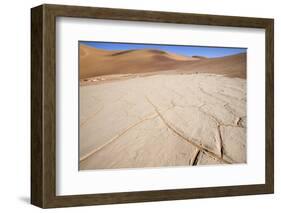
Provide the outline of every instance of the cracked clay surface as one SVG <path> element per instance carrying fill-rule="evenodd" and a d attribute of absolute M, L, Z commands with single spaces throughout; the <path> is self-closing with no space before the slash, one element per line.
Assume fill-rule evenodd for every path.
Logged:
<path fill-rule="evenodd" d="M 80 87 L 80 170 L 156 167 L 171 166 L 188 166 L 220 164 L 246 163 L 246 79 L 232 78 L 211 74 L 179 74 L 171 75 L 160 74 L 133 78 L 99 84 L 94 84 Z"/>

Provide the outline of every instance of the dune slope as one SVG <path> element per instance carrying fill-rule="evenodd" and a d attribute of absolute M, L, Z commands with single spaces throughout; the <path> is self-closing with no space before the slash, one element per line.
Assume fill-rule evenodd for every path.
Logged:
<path fill-rule="evenodd" d="M 84 45 L 80 45 L 80 79 L 84 79 L 103 75 L 122 74 L 132 74 L 153 72 L 171 70 L 176 70 L 182 73 L 212 73 L 224 75 L 232 77 L 246 78 L 246 54 L 241 54 L 218 58 L 205 58 L 200 56 L 190 57 L 183 56 L 159 50 L 146 49 L 119 51 L 108 51 L 95 48 Z"/>

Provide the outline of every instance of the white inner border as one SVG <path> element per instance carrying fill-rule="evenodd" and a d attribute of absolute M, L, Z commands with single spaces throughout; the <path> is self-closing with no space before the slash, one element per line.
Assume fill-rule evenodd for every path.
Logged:
<path fill-rule="evenodd" d="M 255 184 L 265 184 L 265 31 L 261 29 L 205 26 L 136 22 L 69 18 L 61 17 L 56 20 L 57 28 L 56 43 L 56 74 L 57 80 L 56 85 L 57 121 L 56 126 L 57 130 L 56 143 L 57 152 L 56 165 L 57 169 L 56 174 L 57 187 L 56 191 L 57 195 L 91 194 L 96 193 L 139 191 L 184 188 Z M 247 156 L 247 164 L 219 166 L 186 167 L 135 169 L 78 171 L 78 44 L 78 40 L 95 41 L 102 41 L 144 43 L 169 44 L 236 47 L 247 47 Z"/>

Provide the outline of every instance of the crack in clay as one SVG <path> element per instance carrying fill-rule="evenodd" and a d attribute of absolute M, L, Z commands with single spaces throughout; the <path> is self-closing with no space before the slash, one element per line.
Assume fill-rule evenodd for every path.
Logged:
<path fill-rule="evenodd" d="M 200 112 L 208 117 L 209 117 L 215 122 L 217 126 L 217 130 L 219 138 L 218 144 L 219 148 L 218 148 L 220 153 L 220 157 L 223 158 L 224 154 L 223 140 L 221 134 L 221 126 L 227 127 L 240 128 L 245 128 L 241 125 L 239 125 L 236 123 L 237 126 L 229 124 L 225 124 L 219 120 L 214 116 L 212 114 L 208 113 L 202 109 L 205 105 L 207 105 L 206 103 L 202 103 L 200 106 L 192 105 L 182 105 L 184 106 L 176 105 L 173 101 L 173 106 L 176 107 L 186 108 L 185 107 L 195 108 Z"/>
<path fill-rule="evenodd" d="M 236 117 L 238 117 L 232 108 L 227 101 L 221 99 L 205 91 L 201 86 L 202 85 L 198 85 L 199 90 L 203 93 L 225 104 L 222 106 L 231 114 Z M 237 98 L 232 96 L 228 96 L 224 94 L 220 93 L 217 94 L 222 95 L 224 96 L 232 99 L 233 100 L 242 101 L 242 98 L 241 100 Z M 247 101 L 245 100 L 243 99 L 243 101 Z"/>
<path fill-rule="evenodd" d="M 227 86 L 225 87 L 231 90 L 237 91 L 243 94 L 244 94 L 244 91 L 239 88 L 230 86 Z"/>
<path fill-rule="evenodd" d="M 229 103 L 224 100 L 219 99 L 221 98 L 216 97 L 213 95 L 209 93 L 204 90 L 203 89 L 199 83 L 198 87 L 201 92 L 211 97 L 220 101 L 224 104 L 223 107 L 231 114 L 236 117 L 238 117 L 235 113 L 233 109 L 229 106 Z M 214 120 L 222 126 L 239 127 L 244 128 L 244 126 L 243 125 L 239 125 L 225 124 L 221 121 L 220 121 L 214 116 L 209 113 L 208 113 L 203 110 L 199 110 L 202 112 L 213 118 Z M 201 109 L 203 106 L 200 107 L 200 108 Z M 201 98 L 198 99 L 202 100 Z M 206 105 L 205 103 L 204 105 Z"/>
<path fill-rule="evenodd" d="M 101 110 L 105 107 L 104 106 L 103 104 L 99 109 L 86 119 L 82 122 L 81 121 L 80 128 L 90 121 L 90 120 L 94 118 L 96 114 L 97 115 L 100 111 L 103 111 Z"/>
<path fill-rule="evenodd" d="M 223 158 L 224 154 L 223 140 L 222 138 L 221 129 L 220 127 L 222 126 L 227 127 L 240 128 L 244 128 L 240 122 L 241 118 L 239 117 L 238 117 L 239 119 L 236 123 L 235 121 L 235 125 L 229 124 L 225 124 L 214 116 L 212 114 L 208 113 L 202 109 L 203 107 L 207 105 L 206 103 L 202 103 L 200 106 L 192 105 L 188 105 L 188 104 L 181 106 L 177 105 L 176 106 L 174 102 L 171 104 L 176 107 L 186 108 L 184 107 L 196 108 L 197 110 L 213 120 L 216 124 L 217 126 L 217 130 L 219 138 L 218 144 L 219 148 L 218 148 L 220 153 L 220 157 Z M 236 117 L 236 116 L 231 109 L 228 108 L 228 111 Z M 224 106 L 225 107 L 226 105 L 229 106 L 227 102 Z"/>
<path fill-rule="evenodd" d="M 234 111 L 229 105 L 229 103 L 227 103 L 222 106 L 231 114 L 236 117 L 237 117 L 236 113 Z"/>
<path fill-rule="evenodd" d="M 170 88 L 165 85 L 163 87 L 169 91 L 171 91 L 179 97 L 182 98 L 184 98 L 184 96 L 172 88 Z"/>
<path fill-rule="evenodd" d="M 231 98 L 229 99 L 235 100 L 240 102 L 241 101 L 246 102 L 245 98 L 242 98 L 240 99 L 234 96 L 228 95 L 221 92 L 216 93 L 227 98 Z"/>
<path fill-rule="evenodd" d="M 219 142 L 218 140 L 219 145 L 220 157 L 223 158 L 223 139 L 222 139 L 220 126 L 226 126 L 222 124 L 217 118 L 201 109 L 201 107 L 199 107 L 198 110 L 202 113 L 206 115 L 208 116 L 206 117 L 211 117 L 212 120 L 215 121 L 215 122 L 217 126 L 217 130 L 219 138 Z"/>
<path fill-rule="evenodd" d="M 201 152 L 199 149 L 197 149 L 193 158 L 191 161 L 191 165 L 194 166 L 196 166 L 197 165 L 199 156 Z"/>
<path fill-rule="evenodd" d="M 217 125 L 228 127 L 239 128 L 245 128 L 241 125 L 234 124 L 236 125 L 230 124 L 226 124 L 221 121 L 211 114 L 203 110 L 202 107 L 205 105 L 198 107 L 197 107 L 200 112 L 204 114 L 208 117 L 209 117 L 217 123 Z M 235 117 L 240 118 L 240 117 L 235 116 Z"/>
<path fill-rule="evenodd" d="M 107 142 L 100 146 L 94 149 L 79 159 L 80 163 L 85 160 L 87 159 L 94 154 L 101 150 L 107 146 L 111 144 L 119 138 L 135 127 L 148 120 L 154 119 L 160 116 L 156 113 L 153 113 L 155 114 L 145 116 L 145 117 L 132 125 L 128 127 L 123 131 L 119 134 L 118 134 L 112 138 Z M 166 111 L 167 111 L 174 107 L 171 107 L 165 110 Z"/>
<path fill-rule="evenodd" d="M 226 110 L 233 115 L 236 116 L 236 114 L 235 114 L 233 109 L 232 108 L 229 104 L 229 102 L 211 94 L 207 92 L 202 88 L 200 84 L 199 83 L 198 87 L 200 91 L 204 94 L 209 96 L 223 103 L 225 105 L 223 105 Z M 230 98 L 231 100 L 235 100 L 240 102 L 241 101 L 245 101 L 243 102 L 247 101 L 243 98 L 241 99 L 236 98 L 238 97 L 231 96 L 224 94 L 218 92 L 217 94 Z"/>
<path fill-rule="evenodd" d="M 157 107 L 150 101 L 148 97 L 146 97 L 147 100 L 152 106 L 160 118 L 167 127 L 173 132 L 185 141 L 194 146 L 201 151 L 206 154 L 224 163 L 231 164 L 231 162 L 227 161 L 221 157 L 214 153 L 210 150 L 204 147 L 203 146 L 196 143 L 182 135 L 176 128 L 170 125 L 159 111 Z"/>
<path fill-rule="evenodd" d="M 225 104 L 228 103 L 226 101 L 215 96 L 205 91 L 201 86 L 202 85 L 198 85 L 199 90 L 204 94 L 213 98 Z"/>
<path fill-rule="evenodd" d="M 232 162 L 233 163 L 238 163 L 234 160 L 229 156 L 225 153 L 224 154 L 224 158 Z"/>
<path fill-rule="evenodd" d="M 181 106 L 177 105 L 179 107 L 183 107 L 181 108 L 188 107 L 201 108 L 206 105 L 207 105 L 205 102 L 206 101 L 201 100 L 203 99 L 198 96 L 197 98 L 198 98 L 201 103 L 202 101 L 202 105 L 201 106 L 193 105 L 185 105 Z M 218 98 L 204 91 L 200 86 L 200 83 L 198 86 L 199 90 L 201 90 L 201 92 L 206 94 L 206 95 L 210 96 L 215 99 L 216 99 Z M 227 105 L 230 107 L 227 102 L 223 100 L 217 99 L 220 101 L 225 104 L 224 105 L 224 106 Z M 215 104 L 208 103 L 208 106 L 209 105 L 213 105 Z M 230 111 L 229 111 L 229 113 L 234 114 L 232 113 L 233 111 L 234 110 Z M 227 124 L 223 124 L 221 125 L 227 126 Z M 188 89 L 192 91 L 192 89 L 190 88 Z M 215 117 L 210 114 L 209 115 L 213 117 Z M 174 93 L 177 94 L 178 96 L 178 93 Z M 232 109 L 229 108 L 229 110 L 230 110 Z M 228 111 L 228 109 L 226 109 L 227 111 Z M 221 120 L 220 123 L 222 123 Z M 176 91 L 171 91 L 174 92 Z M 181 97 L 183 97 L 182 95 Z M 194 91 L 193 92 L 194 94 Z"/>
<path fill-rule="evenodd" d="M 159 116 L 156 114 L 153 115 L 153 116 L 146 118 L 143 119 L 132 125 L 128 127 L 123 131 L 119 134 L 110 139 L 109 141 L 105 143 L 101 146 L 100 146 L 95 149 L 93 149 L 93 150 L 82 157 L 80 158 L 80 162 L 84 161 L 85 160 L 94 154 L 115 141 L 123 135 L 133 128 L 137 126 L 145 121 L 156 118 L 157 117 Z"/>
<path fill-rule="evenodd" d="M 221 133 L 220 125 L 217 126 L 219 136 L 220 154 L 222 156 L 220 156 L 222 159 L 224 154 L 223 141 Z"/>
<path fill-rule="evenodd" d="M 243 123 L 241 122 L 243 122 L 241 117 L 238 117 L 235 122 L 237 126 L 244 128 Z"/>

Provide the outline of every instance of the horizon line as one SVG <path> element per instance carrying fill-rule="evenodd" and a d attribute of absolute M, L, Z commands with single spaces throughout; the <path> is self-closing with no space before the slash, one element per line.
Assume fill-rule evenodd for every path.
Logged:
<path fill-rule="evenodd" d="M 102 50 L 111 51 L 116 51 L 137 50 L 141 50 L 146 49 L 163 51 L 169 53 L 190 57 L 198 56 L 210 58 L 216 58 L 246 53 L 248 48 L 242 47 L 227 47 L 211 46 L 189 45 L 160 44 L 144 43 L 136 43 L 114 42 L 92 41 L 85 41 L 79 40 L 77 44 L 82 45 Z"/>

